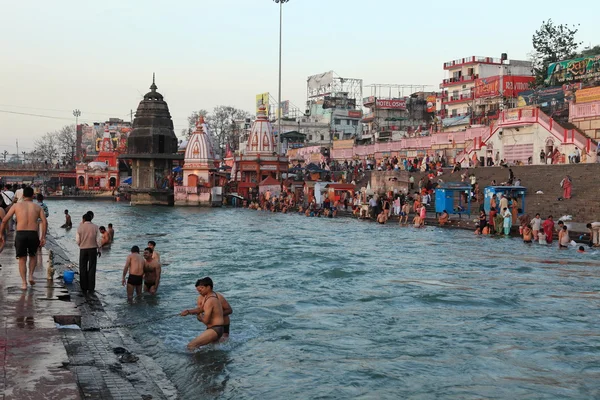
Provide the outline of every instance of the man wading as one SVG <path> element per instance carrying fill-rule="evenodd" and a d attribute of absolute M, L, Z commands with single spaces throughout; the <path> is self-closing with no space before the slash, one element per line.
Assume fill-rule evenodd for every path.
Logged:
<path fill-rule="evenodd" d="M 82 293 L 91 292 L 95 290 L 97 256 L 100 255 L 101 240 L 101 236 L 99 232 L 98 226 L 92 223 L 93 213 L 89 212 L 83 216 L 83 221 L 77 229 L 76 237 L 76 241 L 80 249 L 79 265 L 80 279 L 80 284 Z"/>
<path fill-rule="evenodd" d="M 19 261 L 19 270 L 22 281 L 21 289 L 27 289 L 26 272 L 27 274 L 27 256 L 29 256 L 29 283 L 34 286 L 33 274 L 37 263 L 36 258 L 38 248 L 44 246 L 46 241 L 47 221 L 43 209 L 38 205 L 33 203 L 33 188 L 27 187 L 23 189 L 23 201 L 13 205 L 3 219 L 0 225 L 0 242 L 4 244 L 4 228 L 14 215 L 17 221 L 17 230 L 15 238 L 16 257 Z M 41 220 L 41 228 L 38 236 L 38 219 Z"/>
<path fill-rule="evenodd" d="M 223 308 L 215 292 L 213 292 L 213 283 L 211 278 L 206 277 L 197 281 L 195 286 L 199 294 L 205 298 L 202 308 L 198 308 L 191 310 L 185 310 L 179 315 L 184 316 L 191 314 L 198 314 L 198 320 L 206 325 L 207 329 L 201 334 L 190 342 L 187 346 L 188 350 L 193 350 L 204 345 L 216 342 L 224 335 L 224 325 Z"/>

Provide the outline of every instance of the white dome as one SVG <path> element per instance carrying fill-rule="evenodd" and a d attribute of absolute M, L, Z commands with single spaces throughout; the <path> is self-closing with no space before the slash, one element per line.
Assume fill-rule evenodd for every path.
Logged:
<path fill-rule="evenodd" d="M 245 151 L 245 154 L 266 154 L 271 155 L 276 151 L 275 140 L 273 134 L 273 128 L 266 115 L 266 106 L 261 106 L 257 115 L 257 119 L 253 123 Z"/>
<path fill-rule="evenodd" d="M 187 143 L 184 161 L 184 168 L 187 167 L 196 168 L 199 166 L 207 166 L 214 169 L 215 159 L 214 151 L 210 139 L 205 131 L 206 125 L 202 116 L 200 118 L 196 124 L 196 129 L 191 136 Z"/>

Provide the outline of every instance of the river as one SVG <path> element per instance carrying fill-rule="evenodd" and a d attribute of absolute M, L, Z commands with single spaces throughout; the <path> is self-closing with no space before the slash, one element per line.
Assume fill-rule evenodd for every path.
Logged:
<path fill-rule="evenodd" d="M 579 255 L 574 249 L 560 251 L 555 247 L 523 244 L 519 239 L 476 237 L 472 232 L 431 227 L 420 230 L 340 218 L 328 219 L 234 209 L 132 207 L 122 203 L 49 200 L 51 231 L 76 262 L 78 251 L 74 241 L 75 228 L 67 234 L 58 227 L 64 222 L 63 209 L 69 209 L 76 227 L 85 211 L 93 210 L 97 225 L 115 224 L 115 244 L 99 258 L 97 280 L 99 297 L 116 324 L 165 316 L 194 306 L 197 295 L 194 284 L 197 279 L 209 275 L 233 307 L 231 341 L 188 353 L 184 346 L 205 328 L 193 317 L 178 317 L 125 329 L 157 360 L 184 398 L 266 399 L 431 398 L 461 399 L 498 398 L 574 399 L 600 396 L 599 267 L 597 251 Z M 157 297 L 145 296 L 128 305 L 121 281 L 123 264 L 132 244 L 145 248 L 148 240 L 155 240 L 165 266 Z"/>

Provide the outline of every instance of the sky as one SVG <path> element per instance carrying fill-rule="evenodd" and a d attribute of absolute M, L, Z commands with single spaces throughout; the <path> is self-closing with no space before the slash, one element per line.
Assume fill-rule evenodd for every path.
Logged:
<path fill-rule="evenodd" d="M 172 1 L 106 0 L 100 1 L 44 0 L 0 1 L 0 151 L 16 152 L 16 140 L 20 151 L 32 151 L 35 141 L 45 133 L 76 122 L 71 110 L 81 109 L 80 123 L 102 122 L 111 117 L 128 119 L 151 84 L 152 73 L 156 73 L 156 84 L 168 103 L 177 134 L 187 126 L 186 116 L 199 109 L 211 110 L 218 105 L 231 105 L 254 113 L 255 94 L 269 92 L 276 99 L 278 87 L 279 6 L 271 0 L 178 0 Z M 306 101 L 306 81 L 308 76 L 332 70 L 341 77 L 362 78 L 364 84 L 408 84 L 431 85 L 427 90 L 437 90 L 444 76 L 443 62 L 472 55 L 498 57 L 505 52 L 510 59 L 527 59 L 531 50 L 531 37 L 544 20 L 551 18 L 555 23 L 580 24 L 577 39 L 587 45 L 600 44 L 596 21 L 600 6 L 597 0 L 582 0 L 573 4 L 551 0 L 542 3 L 507 0 L 493 5 L 435 0 L 411 2 L 395 0 L 291 0 L 284 5 L 282 80 L 282 98 L 303 109 Z"/>

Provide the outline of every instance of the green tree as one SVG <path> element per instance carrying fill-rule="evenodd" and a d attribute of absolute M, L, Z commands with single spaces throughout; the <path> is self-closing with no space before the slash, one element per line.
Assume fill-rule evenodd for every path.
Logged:
<path fill-rule="evenodd" d="M 532 43 L 534 50 L 532 57 L 535 78 L 534 87 L 544 86 L 547 74 L 548 66 L 552 63 L 576 57 L 578 48 L 582 43 L 576 41 L 575 37 L 578 31 L 574 24 L 570 26 L 565 24 L 556 25 L 550 18 L 548 21 L 543 21 L 542 26 L 533 34 Z"/>

